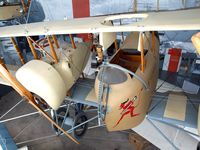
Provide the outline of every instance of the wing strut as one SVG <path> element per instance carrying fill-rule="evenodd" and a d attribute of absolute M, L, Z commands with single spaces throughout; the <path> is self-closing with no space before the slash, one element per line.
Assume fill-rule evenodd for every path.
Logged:
<path fill-rule="evenodd" d="M 73 48 L 76 49 L 76 47 L 75 43 L 71 34 L 69 34 L 69 35 Z"/>
<path fill-rule="evenodd" d="M 58 63 L 58 59 L 53 45 L 49 36 L 47 36 L 47 39 L 50 47 L 51 53 L 54 59 L 56 64 Z"/>
<path fill-rule="evenodd" d="M 27 40 L 32 53 L 34 57 L 34 59 L 39 59 L 35 49 L 31 40 L 29 40 L 31 39 L 27 37 Z"/>
<path fill-rule="evenodd" d="M 57 48 L 61 48 L 60 47 L 58 43 L 57 39 L 55 35 L 52 35 L 53 40 Z"/>
<path fill-rule="evenodd" d="M 15 37 L 12 37 L 10 38 L 12 43 L 15 48 L 18 55 L 22 64 L 25 64 L 25 61 L 22 54 L 21 53 L 21 52 L 14 38 Z"/>
<path fill-rule="evenodd" d="M 54 122 L 50 116 L 35 103 L 33 95 L 24 87 L 10 74 L 5 65 L 2 58 L 0 58 L 0 76 L 4 79 L 8 81 L 12 86 L 21 96 L 26 98 L 29 103 L 37 110 L 48 120 L 67 136 L 69 138 L 77 144 L 79 144 L 79 142 L 70 135 L 62 128 L 55 122 Z"/>
<path fill-rule="evenodd" d="M 145 64 L 144 51 L 144 36 L 143 38 L 144 34 L 143 32 L 140 32 L 139 38 L 138 49 L 141 53 L 141 70 L 143 74 L 145 69 Z"/>

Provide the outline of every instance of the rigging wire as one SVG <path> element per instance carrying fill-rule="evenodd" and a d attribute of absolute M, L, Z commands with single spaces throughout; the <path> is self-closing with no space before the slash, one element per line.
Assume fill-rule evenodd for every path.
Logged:
<path fill-rule="evenodd" d="M 29 8 L 28 6 L 28 11 L 26 20 L 26 24 L 27 24 L 29 20 L 30 14 L 31 9 L 33 0 L 31 0 L 30 3 Z"/>
<path fill-rule="evenodd" d="M 17 138 L 18 137 L 28 128 L 32 125 L 36 123 L 40 120 L 41 120 L 42 116 L 41 113 L 37 118 L 36 120 L 35 117 L 32 121 L 31 120 L 27 126 L 26 126 L 21 130 L 20 131 L 17 135 L 15 135 L 13 139 L 16 140 Z"/>
<path fill-rule="evenodd" d="M 0 120 L 4 117 L 15 108 L 23 101 L 24 101 L 24 99 L 23 97 L 20 101 L 11 108 L 5 113 L 0 117 Z"/>

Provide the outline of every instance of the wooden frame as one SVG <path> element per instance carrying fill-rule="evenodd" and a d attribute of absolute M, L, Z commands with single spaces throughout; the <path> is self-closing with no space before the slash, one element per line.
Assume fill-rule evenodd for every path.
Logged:
<path fill-rule="evenodd" d="M 58 43 L 57 39 L 55 35 L 52 35 L 53 40 L 57 48 L 59 48 L 60 47 Z"/>
<path fill-rule="evenodd" d="M 56 64 L 58 63 L 58 60 L 57 55 L 55 51 L 54 47 L 49 36 L 47 36 L 47 39 L 50 47 L 51 53 L 54 59 Z"/>
<path fill-rule="evenodd" d="M 145 34 L 141 32 L 139 38 L 139 49 L 141 52 L 141 70 L 143 74 L 145 69 L 145 64 L 144 51 L 144 39 L 143 34 Z"/>
<path fill-rule="evenodd" d="M 18 55 L 22 64 L 26 64 L 25 63 L 22 53 L 21 55 L 21 52 L 14 38 L 15 37 L 12 37 L 10 38 L 12 43 L 15 48 Z"/>
<path fill-rule="evenodd" d="M 10 74 L 5 65 L 3 62 L 2 58 L 0 58 L 0 75 L 3 79 L 8 81 L 13 88 L 23 97 L 25 97 L 28 102 L 37 110 L 51 123 L 55 126 L 61 131 L 69 138 L 77 144 L 79 144 L 79 142 L 70 135 L 63 129 L 54 121 L 52 119 L 45 111 L 41 109 L 35 101 L 33 95 L 24 87 Z"/>
<path fill-rule="evenodd" d="M 50 58 L 54 61 L 55 61 L 53 57 L 50 55 L 52 54 L 50 54 L 42 47 L 38 44 L 36 44 L 38 43 L 31 38 L 32 37 L 26 37 L 33 43 L 42 51 Z"/>
<path fill-rule="evenodd" d="M 27 36 L 27 40 L 32 53 L 34 57 L 34 59 L 39 59 L 39 58 L 34 47 L 32 42 L 30 38 L 28 37 Z"/>
<path fill-rule="evenodd" d="M 69 35 L 71 42 L 73 48 L 76 49 L 76 47 L 75 43 L 71 34 L 69 34 Z"/>
<path fill-rule="evenodd" d="M 26 5 L 24 0 L 21 0 L 21 1 L 23 8 L 24 12 L 27 13 L 28 11 L 28 7 Z"/>

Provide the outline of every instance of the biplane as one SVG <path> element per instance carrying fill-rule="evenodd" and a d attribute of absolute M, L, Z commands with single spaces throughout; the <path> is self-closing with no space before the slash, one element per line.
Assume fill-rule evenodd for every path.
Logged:
<path fill-rule="evenodd" d="M 3 21 L 11 20 L 17 18 L 18 18 L 26 14 L 28 11 L 29 6 L 31 1 L 29 0 L 28 0 L 27 5 L 24 0 L 23 0 L 19 3 L 20 2 L 12 2 L 5 0 L 2 1 L 0 1 L 0 20 Z"/>
<path fill-rule="evenodd" d="M 190 30 L 200 30 L 200 9 L 189 9 L 176 11 L 126 14 L 85 18 L 61 21 L 44 22 L 9 26 L 0 28 L 0 37 L 11 37 L 11 40 L 15 47 L 21 61 L 23 65 L 18 68 L 8 65 L 7 66 L 1 58 L 0 67 L 1 84 L 10 85 L 35 108 L 40 112 L 52 123 L 53 127 L 57 134 L 64 134 L 77 143 L 79 138 L 84 134 L 87 128 L 87 123 L 92 120 L 97 119 L 99 126 L 105 123 L 108 131 L 116 131 L 128 129 L 138 126 L 144 119 L 151 103 L 151 99 L 156 87 L 158 77 L 159 65 L 159 39 L 157 31 Z M 83 71 L 91 53 L 94 53 L 97 58 L 97 73 L 94 80 L 84 78 Z M 24 61 L 23 56 L 15 40 L 16 37 L 26 37 L 34 59 L 28 62 Z M 96 107 L 97 113 L 95 117 L 88 119 L 84 112 L 84 105 Z M 84 34 L 89 33 L 88 41 L 76 43 L 72 35 L 77 34 Z M 121 33 L 123 32 L 129 33 L 121 45 L 117 42 L 116 33 Z M 62 42 L 57 37 L 64 34 L 68 34 L 70 39 L 70 43 Z M 35 41 L 31 36 L 43 35 L 45 37 Z M 52 110 L 50 115 L 44 111 L 44 107 L 48 107 Z M 119 24 L 118 20 L 130 20 L 132 22 Z M 75 116 L 70 115 L 70 107 L 75 110 Z M 192 40 L 197 42 L 195 45 L 199 45 L 199 37 Z M 110 49 L 114 54 L 110 56 L 107 53 Z M 95 38 L 91 35 L 95 33 L 99 35 Z M 65 129 L 65 125 L 71 128 Z M 72 133 L 72 137 L 69 133 Z"/>

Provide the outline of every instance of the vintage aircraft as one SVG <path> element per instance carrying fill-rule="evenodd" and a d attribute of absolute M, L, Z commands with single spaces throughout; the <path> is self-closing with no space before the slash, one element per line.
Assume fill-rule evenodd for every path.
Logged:
<path fill-rule="evenodd" d="M 197 51 L 200 55 L 200 33 L 196 33 L 198 34 L 193 35 L 191 39 L 193 43 L 193 44 L 197 50 Z"/>
<path fill-rule="evenodd" d="M 0 21 L 5 21 L 21 17 L 22 16 L 26 13 L 28 12 L 28 8 L 30 4 L 31 0 L 28 0 L 27 5 L 24 0 L 21 0 L 21 3 L 17 2 L 12 2 L 12 3 L 9 1 L 5 0 L 1 0 L 0 3 Z"/>
<path fill-rule="evenodd" d="M 0 37 L 10 37 L 15 46 L 20 59 L 23 65 L 19 68 L 14 68 L 4 64 L 3 59 L 1 59 L 0 68 L 1 83 L 12 86 L 20 95 L 26 98 L 29 103 L 46 117 L 53 125 L 55 130 L 59 133 L 63 133 L 75 142 L 78 143 L 76 139 L 83 135 L 89 121 L 98 118 L 99 125 L 105 122 L 108 131 L 115 131 L 129 129 L 138 125 L 144 120 L 151 102 L 151 98 L 155 90 L 158 77 L 159 55 L 159 39 L 156 31 L 191 30 L 200 30 L 200 20 L 198 16 L 200 9 L 190 9 L 188 10 L 183 10 L 167 12 L 156 12 L 146 13 L 126 14 L 110 16 L 93 17 L 61 21 L 35 23 L 22 25 L 18 25 L 0 28 Z M 89 55 L 92 49 L 96 50 L 98 60 L 99 68 L 95 81 L 83 78 L 79 80 L 85 66 L 89 58 Z M 26 63 L 15 41 L 14 37 L 26 37 L 34 57 L 34 59 Z M 71 34 L 76 34 L 78 33 L 98 33 L 98 41 L 94 46 L 93 37 L 87 42 L 75 43 Z M 80 104 L 92 106 L 97 108 L 97 116 L 88 120 L 81 107 L 80 109 Z M 130 32 L 119 49 L 116 39 L 116 32 Z M 72 44 L 65 43 L 61 44 L 60 40 L 57 40 L 55 35 L 61 35 L 68 33 Z M 74 119 L 70 117 L 69 107 L 75 105 L 75 114 Z M 53 109 L 50 117 L 42 108 L 45 105 Z M 129 19 L 133 21 L 128 24 L 115 24 L 116 21 Z M 45 35 L 46 37 L 35 42 L 31 36 L 37 35 Z M 71 128 L 66 131 L 71 132 L 75 136 L 73 137 L 66 132 L 64 128 L 64 124 L 71 125 Z M 115 54 L 110 57 L 106 55 L 106 51 L 114 48 Z M 77 81 L 90 86 L 85 87 L 81 86 L 76 86 Z M 59 106 L 64 103 L 65 109 Z M 77 129 L 83 129 L 80 133 Z"/>

